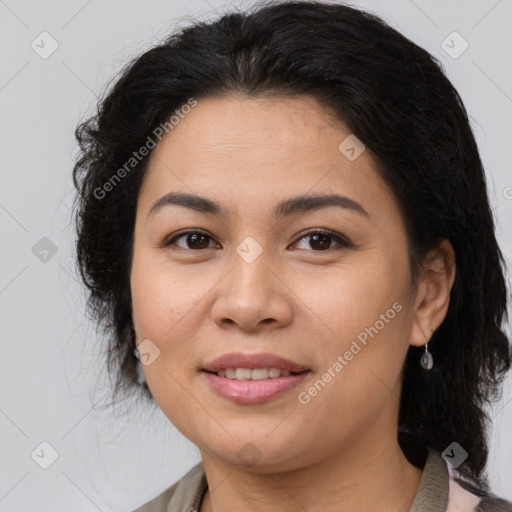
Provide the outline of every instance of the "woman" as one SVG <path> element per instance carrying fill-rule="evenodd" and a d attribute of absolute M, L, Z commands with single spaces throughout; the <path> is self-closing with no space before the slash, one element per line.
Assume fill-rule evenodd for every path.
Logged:
<path fill-rule="evenodd" d="M 73 172 L 77 190 L 77 258 L 95 316 L 112 332 L 108 367 L 118 373 L 115 394 L 140 389 L 201 452 L 202 462 L 139 511 L 252 510 L 512 511 L 512 504 L 492 494 L 484 470 L 488 453 L 486 409 L 511 365 L 510 344 L 502 328 L 507 296 L 502 257 L 496 241 L 482 165 L 463 103 L 435 59 L 375 16 L 343 5 L 299 1 L 261 4 L 251 12 L 226 14 L 214 22 L 193 24 L 131 62 L 99 105 L 98 115 L 79 125 L 77 136 L 82 152 Z"/>

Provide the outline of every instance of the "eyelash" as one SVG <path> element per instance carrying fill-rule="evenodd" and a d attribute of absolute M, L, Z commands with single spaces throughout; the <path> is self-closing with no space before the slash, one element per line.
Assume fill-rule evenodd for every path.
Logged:
<path fill-rule="evenodd" d="M 294 243 L 298 243 L 304 239 L 317 234 L 328 236 L 338 244 L 338 248 L 330 248 L 322 250 L 316 250 L 310 249 L 314 252 L 322 253 L 340 249 L 353 247 L 353 244 L 339 234 L 330 230 L 320 229 L 316 229 L 301 235 Z M 183 232 L 182 232 L 167 239 L 162 243 L 161 248 L 167 248 L 174 244 L 175 241 L 190 234 L 198 234 L 203 235 L 213 240 L 213 238 L 207 233 L 200 230 L 188 230 Z M 180 249 L 193 251 L 197 252 L 209 249 L 211 248 L 193 249 L 179 247 Z"/>

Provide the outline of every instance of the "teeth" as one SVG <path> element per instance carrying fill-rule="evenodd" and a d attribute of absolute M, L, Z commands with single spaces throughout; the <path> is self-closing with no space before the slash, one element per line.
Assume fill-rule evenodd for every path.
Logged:
<path fill-rule="evenodd" d="M 237 368 L 235 372 L 236 372 L 235 378 L 238 380 L 244 380 L 251 379 L 252 377 L 252 370 L 250 369 L 241 368 Z"/>
<path fill-rule="evenodd" d="M 219 370 L 217 373 L 218 376 L 239 380 L 263 380 L 269 378 L 277 378 L 283 376 L 288 376 L 292 373 L 288 370 L 283 370 L 276 368 L 260 368 L 256 369 L 238 368 L 228 368 L 225 370 Z"/>
<path fill-rule="evenodd" d="M 274 368 L 269 368 L 269 375 L 267 375 L 271 378 L 275 378 L 280 376 L 281 372 L 281 370 Z"/>
<path fill-rule="evenodd" d="M 261 368 L 263 369 L 255 369 L 251 371 L 250 372 L 252 380 L 260 380 L 267 379 L 269 376 L 269 370 L 265 368 Z M 238 374 L 238 369 L 237 371 L 237 376 Z"/>

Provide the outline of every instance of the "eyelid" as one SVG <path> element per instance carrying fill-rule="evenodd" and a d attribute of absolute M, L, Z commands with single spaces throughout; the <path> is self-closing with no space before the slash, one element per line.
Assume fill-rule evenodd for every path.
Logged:
<path fill-rule="evenodd" d="M 355 247 L 350 240 L 339 233 L 323 228 L 312 228 L 298 235 L 292 245 L 310 236 L 317 234 L 327 235 L 337 242 L 339 247 L 346 248 Z M 166 238 L 165 238 L 160 247 L 164 248 L 168 247 L 175 242 L 175 240 L 190 234 L 200 234 L 209 238 L 210 240 L 215 241 L 215 238 L 207 232 L 200 229 L 194 229 L 192 228 L 173 234 Z M 317 251 L 312 250 L 308 252 L 316 252 L 320 253 L 335 250 L 337 248 L 328 248 L 330 249 Z M 183 249 L 186 250 L 200 252 L 200 251 L 208 249 L 208 247 L 201 249 Z"/>
<path fill-rule="evenodd" d="M 200 234 L 205 236 L 209 238 L 214 241 L 216 239 L 207 232 L 197 228 L 195 229 L 187 229 L 183 231 L 175 233 L 165 238 L 160 247 L 165 248 L 171 245 L 171 243 L 180 238 L 190 234 Z M 195 249 L 195 251 L 200 251 L 205 249 Z M 192 249 L 187 249 L 190 250 Z"/>
<path fill-rule="evenodd" d="M 333 239 L 337 241 L 338 245 L 345 248 L 351 247 L 355 247 L 350 240 L 341 234 L 337 232 L 322 228 L 312 228 L 303 233 L 298 236 L 296 240 L 293 244 L 300 241 L 304 238 L 316 234 L 328 235 Z M 335 249 L 329 249 L 325 251 L 310 251 L 320 253 Z"/>

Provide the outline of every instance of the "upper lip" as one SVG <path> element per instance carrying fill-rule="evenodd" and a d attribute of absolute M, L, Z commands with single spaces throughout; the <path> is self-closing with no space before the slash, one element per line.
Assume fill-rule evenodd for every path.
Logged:
<path fill-rule="evenodd" d="M 299 373 L 308 370 L 307 368 L 302 366 L 297 363 L 279 356 L 269 353 L 250 354 L 238 353 L 229 353 L 218 357 L 206 364 L 203 369 L 210 372 L 215 372 L 229 368 L 245 368 L 249 369 L 262 368 L 275 368 L 292 372 Z"/>

